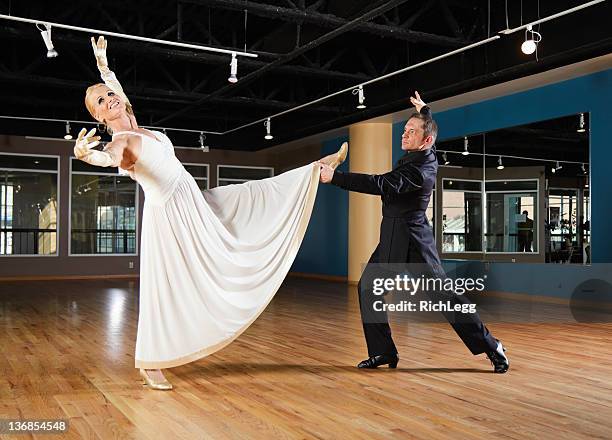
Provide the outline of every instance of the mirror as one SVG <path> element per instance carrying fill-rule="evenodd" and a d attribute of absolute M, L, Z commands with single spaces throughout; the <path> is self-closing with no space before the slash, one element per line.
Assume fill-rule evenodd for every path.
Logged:
<path fill-rule="evenodd" d="M 437 144 L 438 159 L 440 164 L 435 201 L 427 218 L 432 218 L 441 258 L 494 261 L 566 263 L 590 264 L 589 133 L 589 115 L 584 113 L 442 141 Z"/>

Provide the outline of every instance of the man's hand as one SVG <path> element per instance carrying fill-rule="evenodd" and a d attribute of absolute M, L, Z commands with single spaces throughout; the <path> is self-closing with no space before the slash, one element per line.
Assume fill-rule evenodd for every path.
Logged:
<path fill-rule="evenodd" d="M 319 164 L 320 168 L 320 182 L 323 183 L 330 183 L 333 177 L 334 173 L 334 169 L 330 166 L 321 162 L 316 162 Z"/>
<path fill-rule="evenodd" d="M 410 98 L 411 103 L 414 105 L 417 112 L 420 112 L 421 108 L 425 106 L 426 104 L 421 98 L 418 92 L 419 91 L 415 91 L 415 96 Z"/>
<path fill-rule="evenodd" d="M 87 130 L 84 127 L 80 132 L 76 141 L 74 149 L 74 153 L 76 158 L 80 160 L 89 155 L 91 149 L 99 144 L 100 136 L 94 136 L 96 128 L 92 128 L 87 134 Z"/>
<path fill-rule="evenodd" d="M 100 70 L 108 70 L 108 62 L 106 52 L 107 46 L 107 42 L 103 36 L 99 36 L 97 44 L 94 37 L 91 37 L 91 42 L 94 55 L 96 59 L 97 65 Z"/>

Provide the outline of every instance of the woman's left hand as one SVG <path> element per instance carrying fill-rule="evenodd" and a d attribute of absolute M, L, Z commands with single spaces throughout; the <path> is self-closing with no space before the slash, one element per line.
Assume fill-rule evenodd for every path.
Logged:
<path fill-rule="evenodd" d="M 107 46 L 107 42 L 103 36 L 99 36 L 97 42 L 96 42 L 94 37 L 91 37 L 91 42 L 94 55 L 96 59 L 97 65 L 100 70 L 108 69 L 108 62 L 106 52 Z"/>

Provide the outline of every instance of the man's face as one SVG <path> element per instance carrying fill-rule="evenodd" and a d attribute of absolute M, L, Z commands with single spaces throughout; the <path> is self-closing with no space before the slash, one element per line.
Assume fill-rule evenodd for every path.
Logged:
<path fill-rule="evenodd" d="M 427 144 L 431 137 L 424 138 L 423 122 L 415 118 L 407 120 L 402 138 L 402 150 L 407 151 L 418 151 L 428 146 Z"/>

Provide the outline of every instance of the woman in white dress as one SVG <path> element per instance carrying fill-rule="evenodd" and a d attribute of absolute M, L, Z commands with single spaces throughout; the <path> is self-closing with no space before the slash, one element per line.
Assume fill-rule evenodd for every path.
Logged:
<path fill-rule="evenodd" d="M 104 84 L 97 84 L 88 88 L 85 99 L 86 107 L 94 118 L 105 125 L 114 138 L 100 151 L 92 148 L 100 143 L 94 129 L 80 132 L 73 152 L 78 159 L 97 166 L 121 168 L 140 184 L 145 194 L 141 241 L 139 316 L 135 360 L 145 384 L 155 389 L 172 389 L 161 370 L 197 360 L 226 346 L 242 333 L 266 307 L 283 281 L 298 251 L 308 223 L 318 187 L 320 166 L 315 162 L 268 179 L 215 188 L 202 193 L 193 179 L 175 156 L 172 143 L 164 133 L 142 129 L 138 126 L 131 106 L 114 74 L 108 69 L 104 36 L 96 42 L 92 37 L 92 46 Z M 346 158 L 347 147 L 345 143 L 338 152 L 319 161 L 336 166 Z"/>

